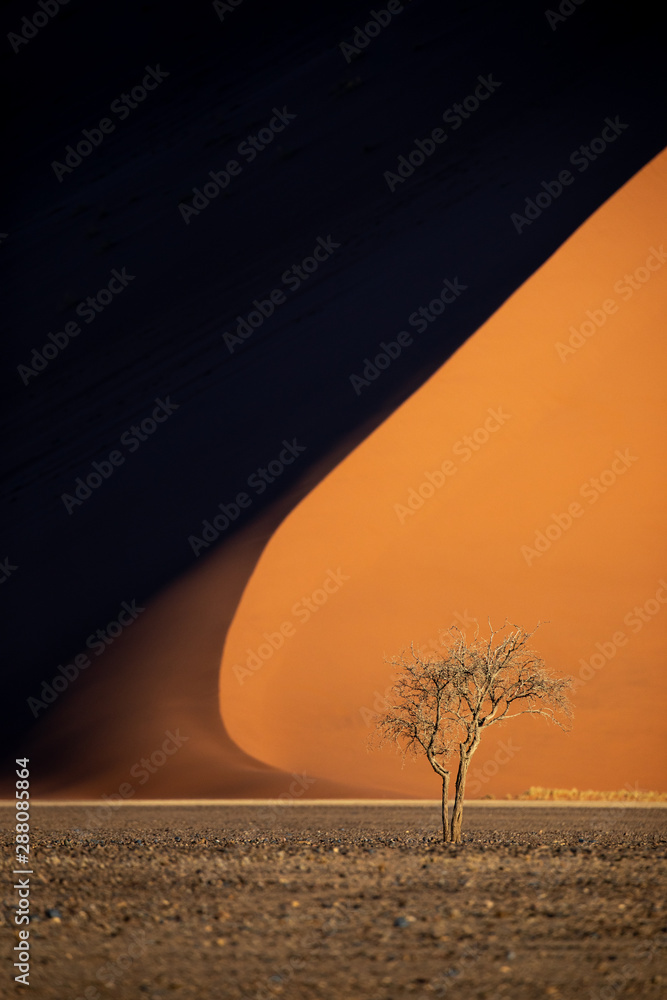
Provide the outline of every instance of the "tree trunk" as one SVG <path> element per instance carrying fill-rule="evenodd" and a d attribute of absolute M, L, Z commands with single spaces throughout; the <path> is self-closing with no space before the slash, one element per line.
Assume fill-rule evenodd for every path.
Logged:
<path fill-rule="evenodd" d="M 451 842 L 456 844 L 461 843 L 461 833 L 463 813 L 463 804 L 467 772 L 470 761 L 470 755 L 461 754 L 456 781 L 455 799 L 451 823 Z"/>
<path fill-rule="evenodd" d="M 443 842 L 447 844 L 450 840 L 450 833 L 448 821 L 448 798 L 449 776 L 449 772 L 446 772 L 442 777 L 442 815 L 443 837 Z"/>

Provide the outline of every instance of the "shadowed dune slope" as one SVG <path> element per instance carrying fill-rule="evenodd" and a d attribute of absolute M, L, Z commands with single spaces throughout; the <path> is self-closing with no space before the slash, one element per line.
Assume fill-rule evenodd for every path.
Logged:
<path fill-rule="evenodd" d="M 217 693 L 221 650 L 240 596 L 259 555 L 282 518 L 324 474 L 321 465 L 314 466 L 293 491 L 165 591 L 143 609 L 137 605 L 137 618 L 110 647 L 70 684 L 66 696 L 39 711 L 39 725 L 19 750 L 33 760 L 32 794 L 60 800 L 107 796 L 129 800 L 171 798 L 285 798 L 299 800 L 310 797 L 382 797 L 386 790 L 360 786 L 356 779 L 332 780 L 305 773 L 290 773 L 248 755 L 229 739 L 220 716 Z"/>

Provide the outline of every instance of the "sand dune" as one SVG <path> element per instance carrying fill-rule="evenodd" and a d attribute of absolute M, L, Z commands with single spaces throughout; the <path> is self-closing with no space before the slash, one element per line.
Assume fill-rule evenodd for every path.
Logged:
<path fill-rule="evenodd" d="M 301 771 L 302 782 L 291 773 L 247 754 L 229 739 L 219 713 L 218 694 L 219 665 L 226 634 L 243 589 L 262 550 L 280 520 L 328 470 L 315 466 L 292 493 L 159 596 L 92 666 L 69 687 L 68 696 L 40 713 L 40 725 L 23 751 L 40 762 L 33 776 L 33 795 L 61 799 L 102 796 L 151 799 L 174 796 L 273 797 L 381 795 L 383 791 L 361 785 L 354 778 L 328 779 Z M 176 735 L 164 753 L 162 747 L 168 732 Z M 335 464 L 335 452 L 326 460 Z"/>
<path fill-rule="evenodd" d="M 395 756 L 365 753 L 370 718 L 388 680 L 383 658 L 415 640 L 426 643 L 454 621 L 491 614 L 497 624 L 507 615 L 525 625 L 550 619 L 539 635 L 539 649 L 557 670 L 575 674 L 621 630 L 626 637 L 599 670 L 588 668 L 576 692 L 576 726 L 568 737 L 530 719 L 488 735 L 470 775 L 470 795 L 517 793 L 530 784 L 608 788 L 665 786 L 662 720 L 652 709 L 666 686 L 659 657 L 667 616 L 655 596 L 667 572 L 659 498 L 664 489 L 663 395 L 665 271 L 639 271 L 664 236 L 654 206 L 664 198 L 667 156 L 663 153 L 609 200 L 428 382 L 340 464 L 346 445 L 310 471 L 291 494 L 160 595 L 96 667 L 80 677 L 67 699 L 46 712 L 31 749 L 46 762 L 34 792 L 48 798 L 111 795 L 129 784 L 132 798 L 273 797 L 289 793 L 295 771 L 317 779 L 304 785 L 298 797 L 433 796 L 433 777 L 426 765 L 402 770 Z M 562 344 L 612 297 L 618 309 L 562 359 Z M 526 556 L 535 539 L 578 501 L 582 511 L 542 553 Z M 143 781 L 140 760 L 158 753 L 167 732 L 176 728 L 188 739 Z M 607 469 L 615 469 L 612 486 L 589 485 Z M 623 291 L 626 273 L 641 275 L 630 295 Z M 59 761 L 52 774 L 46 772 L 48 758 Z M 643 622 L 631 610 L 644 606 Z"/>
<path fill-rule="evenodd" d="M 365 742 L 390 675 L 382 659 L 417 641 L 428 645 L 442 629 L 476 616 L 499 625 L 506 617 L 525 626 L 549 620 L 534 638 L 550 666 L 577 677 L 575 727 L 570 735 L 529 718 L 487 733 L 468 779 L 471 795 L 516 793 L 531 784 L 601 788 L 666 787 L 664 720 L 652 707 L 665 696 L 663 653 L 667 622 L 667 563 L 664 540 L 664 376 L 667 351 L 662 327 L 667 272 L 663 224 L 654 209 L 665 198 L 667 154 L 661 154 L 602 206 L 418 392 L 347 458 L 284 522 L 271 540 L 243 596 L 227 642 L 222 668 L 221 709 L 231 736 L 246 750 L 283 767 L 307 767 L 332 779 L 354 772 L 363 783 L 384 783 L 414 794 L 432 794 L 434 778 L 427 764 L 402 770 L 391 753 L 366 755 Z M 329 595 L 320 590 L 330 568 L 343 573 L 340 589 Z M 280 648 L 273 650 L 284 622 L 294 627 Z"/>

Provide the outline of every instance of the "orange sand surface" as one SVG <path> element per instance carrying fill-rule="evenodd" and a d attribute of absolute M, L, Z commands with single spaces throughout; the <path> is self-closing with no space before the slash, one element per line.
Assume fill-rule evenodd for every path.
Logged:
<path fill-rule="evenodd" d="M 437 780 L 426 763 L 402 766 L 391 750 L 368 754 L 365 744 L 390 675 L 385 659 L 410 645 L 435 643 L 441 630 L 476 617 L 499 626 L 506 617 L 527 627 L 543 621 L 533 643 L 554 671 L 577 676 L 574 728 L 567 736 L 542 719 L 528 718 L 488 730 L 472 764 L 468 790 L 471 795 L 518 793 L 530 785 L 608 789 L 667 788 L 664 716 L 654 709 L 665 701 L 664 645 L 667 626 L 667 562 L 664 530 L 667 261 L 667 230 L 658 206 L 666 201 L 667 154 L 661 154 L 603 205 L 434 376 L 328 475 L 286 518 L 269 542 L 245 590 L 225 644 L 220 681 L 220 709 L 229 734 L 246 752 L 286 770 L 299 769 L 334 780 L 419 796 L 435 795 Z"/>

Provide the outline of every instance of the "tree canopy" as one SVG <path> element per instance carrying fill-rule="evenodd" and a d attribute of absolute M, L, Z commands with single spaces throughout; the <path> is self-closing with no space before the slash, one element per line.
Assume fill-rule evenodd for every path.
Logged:
<path fill-rule="evenodd" d="M 526 714 L 542 716 L 565 730 L 570 727 L 571 709 L 568 693 L 572 678 L 554 676 L 547 668 L 541 656 L 532 649 L 530 641 L 540 624 L 530 631 L 506 621 L 500 629 L 493 629 L 490 622 L 488 639 L 480 637 L 478 626 L 470 643 L 458 626 L 451 627 L 441 639 L 442 653 L 424 655 L 412 644 L 409 652 L 389 660 L 396 673 L 396 680 L 387 700 L 389 706 L 377 721 L 379 742 L 395 742 L 405 755 L 425 755 L 434 771 L 443 778 L 443 834 L 445 839 L 460 840 L 461 815 L 467 769 L 485 728 Z M 451 831 L 446 830 L 449 759 L 459 754 L 455 803 Z"/>

